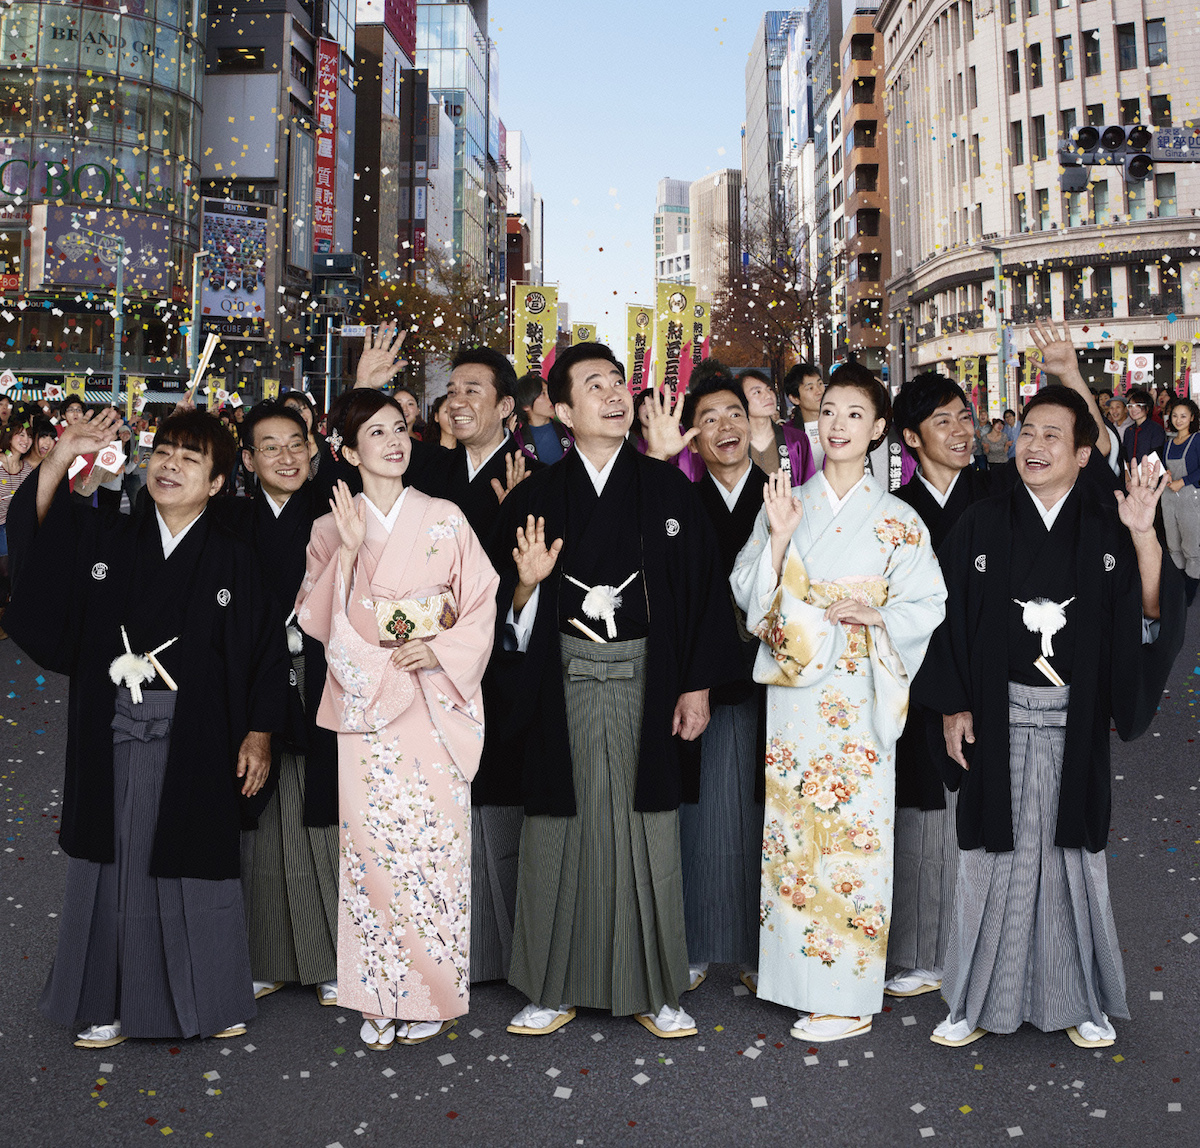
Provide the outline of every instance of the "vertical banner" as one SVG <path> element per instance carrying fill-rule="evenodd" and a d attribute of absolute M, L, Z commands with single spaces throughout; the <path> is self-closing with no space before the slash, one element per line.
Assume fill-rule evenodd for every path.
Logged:
<path fill-rule="evenodd" d="M 1184 395 L 1189 394 L 1189 378 L 1191 371 L 1191 366 L 1193 345 L 1191 340 L 1175 342 L 1175 355 L 1174 376 L 1177 393 Z"/>
<path fill-rule="evenodd" d="M 979 359 L 974 355 L 957 359 L 958 380 L 964 391 L 970 394 L 977 390 L 979 382 Z"/>
<path fill-rule="evenodd" d="M 693 321 L 690 340 L 691 346 L 691 357 L 693 366 L 698 366 L 701 361 L 710 357 L 711 321 L 711 307 L 709 303 L 696 301 L 692 308 Z"/>
<path fill-rule="evenodd" d="M 280 392 L 280 378 L 264 377 L 262 381 L 262 397 L 264 401 L 269 400 L 277 400 Z"/>
<path fill-rule="evenodd" d="M 1044 380 L 1042 368 L 1042 355 L 1040 349 L 1031 347 L 1026 350 L 1024 357 L 1023 379 L 1021 387 L 1021 398 L 1029 398 L 1037 393 Z"/>
<path fill-rule="evenodd" d="M 1133 341 L 1114 341 L 1114 359 L 1123 364 L 1120 379 L 1120 388 L 1122 393 L 1126 393 L 1130 387 L 1128 361 L 1133 352 Z"/>
<path fill-rule="evenodd" d="M 211 412 L 216 411 L 223 404 L 227 397 L 225 389 L 226 381 L 224 376 L 208 375 L 207 384 L 204 389 L 207 397 L 207 410 Z"/>
<path fill-rule="evenodd" d="M 587 342 L 595 342 L 597 337 L 595 324 L 585 322 L 580 323 L 572 323 L 571 332 L 571 345 Z"/>
<path fill-rule="evenodd" d="M 314 254 L 331 253 L 334 241 L 335 195 L 337 163 L 337 115 L 340 51 L 337 41 L 323 38 L 318 40 L 315 97 L 317 130 L 314 170 L 314 197 L 313 218 Z"/>
<path fill-rule="evenodd" d="M 77 396 L 81 399 L 85 399 L 85 392 L 86 376 L 76 375 L 67 375 L 64 379 L 63 392 L 65 397 L 69 397 L 73 395 Z"/>
<path fill-rule="evenodd" d="M 144 377 L 136 376 L 126 376 L 126 393 L 125 416 L 126 421 L 132 423 L 135 414 L 139 413 L 144 405 L 143 396 L 146 390 L 146 381 Z"/>
<path fill-rule="evenodd" d="M 513 318 L 512 352 L 516 374 L 520 377 L 528 373 L 541 374 L 545 357 L 554 348 L 557 331 L 558 299 L 556 286 L 514 284 L 511 311 Z"/>
<path fill-rule="evenodd" d="M 690 343 L 692 314 L 695 297 L 695 287 L 666 282 L 658 282 L 656 291 L 655 338 L 654 360 L 663 386 L 669 389 L 673 397 L 680 388 L 680 362 L 685 343 Z"/>
<path fill-rule="evenodd" d="M 635 396 L 648 385 L 650 364 L 653 347 L 653 311 L 646 307 L 627 305 L 627 352 L 626 369 L 628 386 Z"/>

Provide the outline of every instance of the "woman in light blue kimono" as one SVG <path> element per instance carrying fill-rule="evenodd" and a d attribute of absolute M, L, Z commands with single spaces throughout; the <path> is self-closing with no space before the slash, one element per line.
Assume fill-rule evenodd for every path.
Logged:
<path fill-rule="evenodd" d="M 768 688 L 765 815 L 760 913 L 759 996 L 802 1011 L 791 1035 L 805 1041 L 833 1041 L 868 1032 L 882 1001 L 892 894 L 895 745 L 907 716 L 909 685 L 944 614 L 945 586 L 926 528 L 912 508 L 886 492 L 886 483 L 865 473 L 866 453 L 885 435 L 891 411 L 885 390 L 864 368 L 851 364 L 833 373 L 821 404 L 819 426 L 825 469 L 794 491 L 779 472 L 766 483 L 764 508 L 730 578 L 735 599 L 747 615 L 747 626 L 761 638 L 754 676 Z"/>

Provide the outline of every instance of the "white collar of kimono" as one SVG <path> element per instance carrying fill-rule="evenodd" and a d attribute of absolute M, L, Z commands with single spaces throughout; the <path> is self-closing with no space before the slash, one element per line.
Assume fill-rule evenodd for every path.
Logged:
<path fill-rule="evenodd" d="M 621 450 L 616 450 L 603 468 L 598 470 L 581 451 L 577 452 L 580 459 L 599 497 L 602 493 Z"/>
<path fill-rule="evenodd" d="M 272 496 L 264 491 L 266 503 L 276 519 L 278 519 L 287 503 L 286 499 L 281 503 L 277 502 Z"/>
<path fill-rule="evenodd" d="M 944 494 L 938 491 L 936 487 L 927 480 L 919 467 L 916 473 L 922 483 L 940 507 L 944 509 L 955 487 L 961 472 L 956 473 Z"/>
<path fill-rule="evenodd" d="M 367 506 L 386 530 L 390 534 L 397 520 L 408 489 L 404 487 L 390 510 L 386 515 L 364 494 L 362 496 Z"/>
<path fill-rule="evenodd" d="M 155 512 L 164 558 L 169 558 L 173 552 L 183 540 L 186 535 L 199 519 L 203 512 L 186 525 L 183 529 L 173 536 L 156 505 Z"/>
<path fill-rule="evenodd" d="M 503 450 L 512 435 L 506 430 L 503 438 L 498 446 L 483 459 L 477 468 L 472 464 L 469 452 L 468 451 L 466 460 L 468 481 L 472 482 L 476 476 L 499 451 Z"/>
<path fill-rule="evenodd" d="M 733 488 L 729 490 L 710 473 L 710 478 L 730 511 L 734 509 L 748 480 L 752 468 L 748 463 L 742 475 Z"/>
<path fill-rule="evenodd" d="M 831 513 L 836 516 L 857 490 L 861 487 L 867 476 L 866 473 L 847 491 L 845 495 L 839 498 L 823 472 L 819 475 L 825 488 Z"/>
<path fill-rule="evenodd" d="M 1053 526 L 1067 498 L 1074 488 L 1074 483 L 1071 488 L 1051 507 L 1047 509 L 1036 495 L 1026 485 L 1025 488 L 1039 514 L 1045 527 L 1049 531 Z"/>

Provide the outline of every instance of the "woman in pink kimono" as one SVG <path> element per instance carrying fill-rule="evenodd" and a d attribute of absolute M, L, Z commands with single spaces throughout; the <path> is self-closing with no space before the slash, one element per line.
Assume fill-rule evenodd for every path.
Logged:
<path fill-rule="evenodd" d="M 326 646 L 329 670 L 317 722 L 339 733 L 340 909 L 338 952 L 339 1004 L 363 1011 L 362 1039 L 372 1049 L 422 1042 L 444 1031 L 469 1010 L 470 783 L 480 763 L 484 729 L 480 683 L 493 642 L 497 577 L 478 540 L 455 505 L 403 486 L 412 446 L 402 410 L 380 391 L 355 391 L 338 430 L 343 457 L 360 471 L 364 493 L 352 498 L 344 482 L 336 484 L 331 512 L 314 523 L 297 610 L 300 626 Z"/>

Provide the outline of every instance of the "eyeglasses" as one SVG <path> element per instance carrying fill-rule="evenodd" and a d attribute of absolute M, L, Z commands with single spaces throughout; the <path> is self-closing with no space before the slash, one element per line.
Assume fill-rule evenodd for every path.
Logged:
<path fill-rule="evenodd" d="M 290 443 L 288 444 L 269 444 L 262 447 L 251 447 L 245 448 L 252 452 L 261 454 L 268 459 L 273 459 L 284 453 L 295 454 L 307 453 L 307 443 Z"/>

